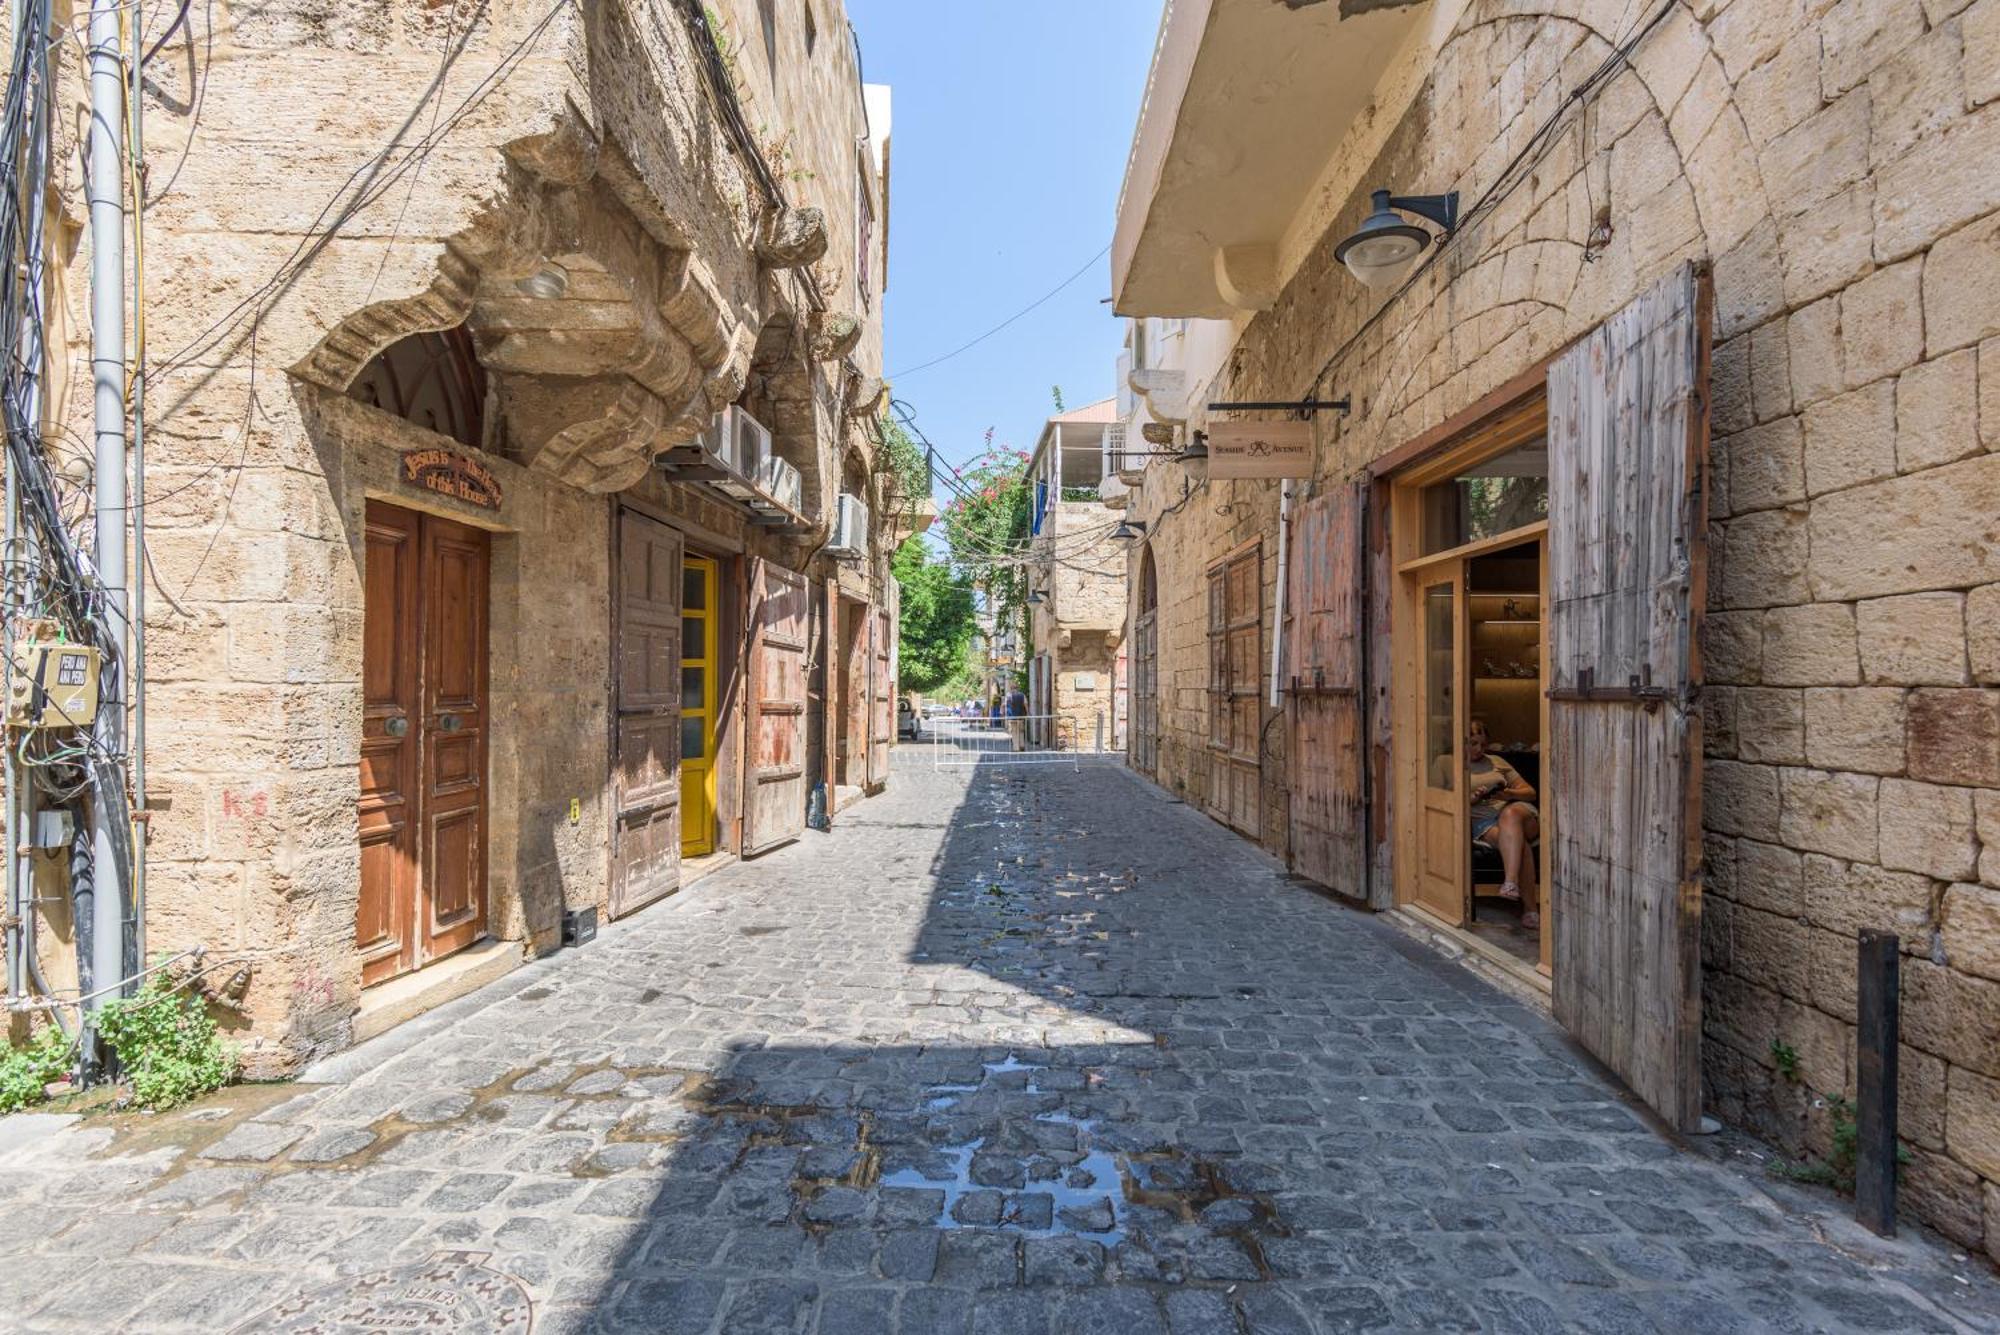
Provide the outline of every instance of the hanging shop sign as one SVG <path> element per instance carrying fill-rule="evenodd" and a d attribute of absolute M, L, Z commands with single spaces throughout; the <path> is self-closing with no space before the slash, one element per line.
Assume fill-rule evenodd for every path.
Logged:
<path fill-rule="evenodd" d="M 499 482 L 487 468 L 476 460 L 453 451 L 437 448 L 411 450 L 402 455 L 402 476 L 406 482 L 437 494 L 484 509 L 498 511 L 502 507 L 503 493 Z"/>
<path fill-rule="evenodd" d="M 1247 478 L 1302 478 L 1311 475 L 1313 456 L 1312 424 L 1308 421 L 1281 420 L 1277 421 L 1231 421 L 1211 424 L 1206 430 L 1208 456 L 1207 475 L 1212 479 Z"/>

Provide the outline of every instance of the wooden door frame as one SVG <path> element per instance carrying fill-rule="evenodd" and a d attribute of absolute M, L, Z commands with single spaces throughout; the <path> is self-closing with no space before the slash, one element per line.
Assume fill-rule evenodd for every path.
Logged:
<path fill-rule="evenodd" d="M 1422 553 L 1421 490 L 1547 432 L 1546 362 L 1503 386 L 1505 401 L 1491 394 L 1472 409 L 1379 461 L 1396 465 L 1393 472 L 1374 472 L 1375 479 L 1388 487 L 1388 534 L 1390 662 L 1399 665 L 1390 682 L 1392 733 L 1410 740 L 1407 746 L 1390 745 L 1391 809 L 1422 813 L 1422 677 L 1408 667 L 1411 644 L 1420 645 L 1423 630 L 1421 598 L 1426 576 L 1449 568 L 1460 589 L 1457 607 L 1454 757 L 1462 743 L 1469 705 L 1463 587 L 1470 558 L 1536 541 L 1542 566 L 1541 583 L 1546 608 L 1548 523 L 1544 520 L 1436 553 Z M 1549 869 L 1558 818 L 1547 773 L 1536 786 L 1540 833 L 1537 872 L 1540 905 L 1539 972 L 1547 977 L 1554 933 Z M 1391 836 L 1393 897 L 1398 908 L 1418 908 L 1416 889 L 1421 872 L 1416 820 L 1406 817 L 1395 821 Z M 1543 748 L 1548 742 L 1547 625 L 1541 631 L 1540 729 Z M 1468 890 L 1469 846 L 1466 869 L 1461 871 L 1461 892 Z"/>

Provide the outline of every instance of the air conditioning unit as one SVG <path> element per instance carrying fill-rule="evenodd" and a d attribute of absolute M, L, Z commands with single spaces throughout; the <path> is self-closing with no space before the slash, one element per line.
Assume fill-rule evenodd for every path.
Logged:
<path fill-rule="evenodd" d="M 713 416 L 703 430 L 699 439 L 701 447 L 706 453 L 726 460 L 730 458 L 733 438 L 733 408 L 726 408 Z"/>
<path fill-rule="evenodd" d="M 862 557 L 867 554 L 869 519 L 867 506 L 860 498 L 848 493 L 838 495 L 833 538 L 826 549 L 831 555 Z"/>
<path fill-rule="evenodd" d="M 802 510 L 802 479 L 797 468 L 782 458 L 771 456 L 764 460 L 754 479 L 759 489 L 772 499 L 796 512 Z"/>
<path fill-rule="evenodd" d="M 728 456 L 730 463 L 744 478 L 757 479 L 765 461 L 771 457 L 771 432 L 741 407 L 730 408 L 732 420 L 732 449 Z"/>

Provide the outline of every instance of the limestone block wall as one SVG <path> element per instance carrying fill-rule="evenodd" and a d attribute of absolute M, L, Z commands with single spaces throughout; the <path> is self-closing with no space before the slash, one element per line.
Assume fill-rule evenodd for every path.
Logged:
<path fill-rule="evenodd" d="M 2000 624 L 2000 95 L 2000 0 L 1702 0 L 1672 9 L 1580 116 L 1563 117 L 1519 179 L 1386 309 L 1332 260 L 1332 245 L 1359 221 L 1372 186 L 1481 196 L 1634 24 L 1628 6 L 1594 0 L 1449 6 L 1381 86 L 1384 113 L 1355 128 L 1330 172 L 1318 239 L 1305 247 L 1275 308 L 1247 319 L 1211 397 L 1291 399 L 1315 388 L 1354 396 L 1352 417 L 1320 416 L 1318 482 L 1337 479 L 1444 420 L 1586 331 L 1683 258 L 1712 260 L 1716 296 L 1706 721 L 1705 1069 L 1710 1107 L 1793 1148 L 1824 1152 L 1832 1130 L 1823 1097 L 1852 1092 L 1854 935 L 1865 925 L 1896 930 L 1904 942 L 1904 1201 L 1956 1241 L 2000 1255 Z M 1271 586 L 1275 498 L 1266 483 L 1211 488 L 1181 508 L 1178 465 L 1155 462 L 1131 513 L 1150 522 L 1161 605 L 1162 782 L 1198 797 L 1205 777 L 1203 563 L 1247 536 L 1263 533 Z M 1265 755 L 1266 790 L 1282 797 L 1280 756 Z M 1798 1053 L 1794 1072 L 1781 1071 L 1774 1043 Z"/>

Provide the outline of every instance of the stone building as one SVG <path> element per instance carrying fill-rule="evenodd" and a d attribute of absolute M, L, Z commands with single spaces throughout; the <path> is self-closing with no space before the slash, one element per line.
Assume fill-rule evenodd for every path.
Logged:
<path fill-rule="evenodd" d="M 898 540 L 876 451 L 887 216 L 888 91 L 860 84 L 860 50 L 838 0 L 609 0 L 602 4 L 285 1 L 192 10 L 145 71 L 145 442 L 147 949 L 247 962 L 238 1029 L 251 1073 L 279 1074 L 562 944 L 566 914 L 636 912 L 714 863 L 798 838 L 816 789 L 865 792 L 886 780 L 896 615 L 885 559 Z M 68 341 L 51 423 L 88 431 L 87 257 L 65 244 L 54 298 Z M 41 926 L 44 960 L 60 976 L 68 927 L 59 911 Z M 66 54 L 59 134 L 80 122 L 81 83 Z M 83 214 L 78 172 L 50 202 L 69 230 Z"/>
<path fill-rule="evenodd" d="M 1152 458 L 1126 512 L 1148 530 L 1131 554 L 1135 764 L 1312 876 L 1548 993 L 1555 1015 L 1672 1122 L 1691 1130 L 1705 1109 L 1803 1154 L 1827 1155 L 1855 1083 L 1856 936 L 1873 928 L 1901 938 L 1903 1206 L 1961 1243 L 2000 1250 L 2000 480 L 2000 0 L 1847 0 L 1825 5 L 1720 0 L 1645 9 L 1580 0 L 1369 7 L 1175 0 L 1168 4 L 1121 200 L 1113 259 L 1116 310 L 1148 326 L 1224 330 L 1172 368 L 1134 367 L 1130 381 L 1180 446 L 1209 444 L 1209 462 Z M 1498 856 L 1472 848 L 1468 735 L 1473 721 L 1536 791 L 1540 822 L 1515 886 L 1540 890 L 1540 927 L 1498 889 Z M 1287 477 L 1229 478 L 1217 445 L 1304 420 L 1312 448 Z"/>
<path fill-rule="evenodd" d="M 1028 568 L 1030 658 L 1028 662 L 1029 710 L 1038 742 L 1067 749 L 1111 749 L 1122 745 L 1125 684 L 1121 652 L 1125 622 L 1124 543 L 1112 535 L 1118 518 L 1109 508 L 1123 503 L 1125 488 L 1118 476 L 1114 457 L 1123 442 L 1122 424 L 1115 420 L 1116 400 L 1109 399 L 1047 418 L 1026 469 L 1033 500 Z"/>

